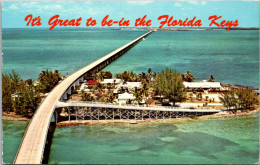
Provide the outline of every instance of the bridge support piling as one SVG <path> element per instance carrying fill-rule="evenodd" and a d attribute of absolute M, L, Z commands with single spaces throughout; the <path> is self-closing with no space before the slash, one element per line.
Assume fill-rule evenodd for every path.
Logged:
<path fill-rule="evenodd" d="M 68 109 L 68 116 L 70 122 L 70 106 Z"/>
<path fill-rule="evenodd" d="M 114 119 L 114 108 L 113 110 L 113 121 Z"/>
<path fill-rule="evenodd" d="M 76 106 L 76 120 L 78 120 L 78 108 Z"/>
<path fill-rule="evenodd" d="M 79 86 L 80 85 L 79 80 L 79 79 L 75 81 L 75 86 Z"/>
<path fill-rule="evenodd" d="M 58 113 L 55 109 L 54 113 L 55 111 L 55 122 L 57 125 L 58 119 Z"/>
<path fill-rule="evenodd" d="M 98 121 L 99 119 L 100 113 L 98 108 L 97 112 L 98 114 Z"/>
<path fill-rule="evenodd" d="M 84 82 L 84 78 L 82 77 L 80 77 L 79 80 L 79 82 Z"/>
<path fill-rule="evenodd" d="M 93 111 L 92 113 L 91 109 L 89 109 L 90 113 L 90 118 L 92 122 Z"/>
<path fill-rule="evenodd" d="M 48 164 L 50 151 L 51 146 L 53 137 L 56 127 L 56 123 L 54 122 L 50 122 L 49 128 L 48 131 L 46 140 L 43 154 L 42 163 L 43 164 Z"/>
<path fill-rule="evenodd" d="M 163 113 L 162 111 L 163 117 L 164 120 L 165 118 L 164 111 Z"/>
<path fill-rule="evenodd" d="M 68 94 L 71 95 L 71 87 L 69 87 L 67 91 Z"/>

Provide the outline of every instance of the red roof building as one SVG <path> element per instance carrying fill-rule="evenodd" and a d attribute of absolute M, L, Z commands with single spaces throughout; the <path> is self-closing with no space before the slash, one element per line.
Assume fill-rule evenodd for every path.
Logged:
<path fill-rule="evenodd" d="M 90 80 L 86 82 L 86 85 L 97 85 L 98 83 L 97 82 L 93 80 Z"/>

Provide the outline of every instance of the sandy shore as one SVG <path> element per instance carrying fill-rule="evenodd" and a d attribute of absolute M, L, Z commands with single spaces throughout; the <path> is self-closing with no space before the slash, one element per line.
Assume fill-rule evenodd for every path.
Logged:
<path fill-rule="evenodd" d="M 59 127 L 66 126 L 87 125 L 103 124 L 114 123 L 123 123 L 136 124 L 146 122 L 150 122 L 169 121 L 174 123 L 178 123 L 190 121 L 199 120 L 203 120 L 217 118 L 225 118 L 239 116 L 245 116 L 255 112 L 259 111 L 259 109 L 256 110 L 244 112 L 231 113 L 227 112 L 221 112 L 216 114 L 200 116 L 196 117 L 184 117 L 178 118 L 160 119 L 153 119 L 135 120 L 126 120 L 128 119 L 120 120 L 79 120 L 64 121 L 57 123 L 58 128 Z"/>
<path fill-rule="evenodd" d="M 216 118 L 225 118 L 237 116 L 245 116 L 255 112 L 259 111 L 259 109 L 256 109 L 256 110 L 244 112 L 231 113 L 229 112 L 222 112 L 215 114 L 191 117 L 172 118 L 166 119 L 152 119 L 136 120 L 130 119 L 132 120 L 125 120 L 127 119 L 121 120 L 78 120 L 64 121 L 57 123 L 57 126 L 61 127 L 62 126 L 81 125 L 92 125 L 99 124 L 118 123 L 123 123 L 136 124 L 146 122 L 151 122 L 166 121 L 170 121 L 174 123 L 184 122 L 188 121 L 201 120 Z M 25 121 L 29 121 L 30 119 L 31 118 L 27 118 L 20 115 L 17 115 L 13 112 L 6 114 L 8 113 L 4 112 L 2 114 L 2 120 L 6 120 Z"/>
<path fill-rule="evenodd" d="M 27 118 L 20 115 L 15 114 L 14 112 L 6 113 L 7 112 L 2 112 L 2 120 L 10 120 L 25 121 L 29 121 L 30 119 L 31 118 Z"/>

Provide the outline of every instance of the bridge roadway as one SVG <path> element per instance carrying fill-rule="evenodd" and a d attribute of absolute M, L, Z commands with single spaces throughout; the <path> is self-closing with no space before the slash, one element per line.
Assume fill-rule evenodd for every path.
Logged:
<path fill-rule="evenodd" d="M 25 132 L 21 143 L 14 161 L 14 164 L 41 164 L 43 159 L 46 139 L 47 138 L 48 130 L 50 123 L 51 118 L 54 111 L 58 102 L 63 96 L 66 91 L 70 89 L 73 84 L 74 84 L 88 72 L 94 69 L 96 70 L 100 70 L 105 67 L 103 66 L 97 69 L 95 69 L 105 63 L 107 65 L 115 59 L 107 61 L 118 54 L 128 50 L 133 46 L 154 31 L 150 31 L 145 34 L 139 37 L 125 45 L 117 49 L 95 61 L 79 70 L 75 72 L 63 80 L 53 89 L 39 106 L 36 111 L 27 128 Z"/>
<path fill-rule="evenodd" d="M 92 102 L 75 102 L 69 101 L 71 102 L 59 102 L 57 103 L 57 107 L 85 107 L 104 108 L 119 109 L 132 110 L 136 110 L 155 111 L 162 111 L 181 112 L 187 112 L 212 113 L 217 113 L 221 111 L 222 110 L 212 109 L 195 109 L 178 107 L 162 106 L 149 106 L 131 105 L 122 105 L 111 103 Z"/>

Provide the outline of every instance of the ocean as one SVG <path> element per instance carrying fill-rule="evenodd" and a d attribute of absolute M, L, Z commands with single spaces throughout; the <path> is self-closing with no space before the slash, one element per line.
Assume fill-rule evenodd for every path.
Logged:
<path fill-rule="evenodd" d="M 137 125 L 119 124 L 114 124 L 90 126 L 77 126 L 56 128 L 51 149 L 49 163 L 67 164 L 72 163 L 133 163 L 200 163 L 204 164 L 213 163 L 235 163 L 250 164 L 258 161 L 259 145 L 258 113 L 249 116 L 241 117 L 212 119 L 175 124 L 170 122 L 159 122 L 154 124 L 142 123 Z M 110 70 L 114 74 L 127 70 L 131 70 L 137 73 L 144 72 L 150 68 L 158 73 L 165 66 L 174 67 L 182 73 L 189 71 L 194 74 L 196 80 L 208 79 L 211 74 L 219 81 L 223 83 L 238 84 L 259 88 L 259 32 L 255 30 L 238 30 L 234 31 L 216 30 L 207 30 L 203 31 L 159 31 L 153 33 L 103 70 Z M 51 70 L 58 69 L 64 76 L 70 74 L 84 66 L 138 37 L 147 31 L 75 28 L 56 28 L 51 31 L 47 29 L 3 29 L 2 43 L 3 51 L 3 73 L 9 73 L 13 70 L 17 71 L 23 79 L 37 79 L 38 74 L 43 70 L 47 69 Z M 3 158 L 5 163 L 12 163 L 28 122 L 16 121 L 3 121 Z"/>
<path fill-rule="evenodd" d="M 110 124 L 89 126 L 85 125 L 79 126 L 57 127 L 54 134 L 49 160 L 48 164 L 143 164 L 235 164 L 252 164 L 258 161 L 259 151 L 259 114 L 255 113 L 248 116 L 189 121 L 180 123 L 174 123 L 174 121 L 164 121 L 152 123 L 140 123 L 136 125 L 128 124 Z M 18 148 L 28 122 L 20 121 L 3 121 L 3 159 L 5 163 L 12 163 Z"/>
<path fill-rule="evenodd" d="M 198 31 L 158 31 L 153 33 L 121 57 L 104 69 L 115 74 L 126 70 L 138 73 L 145 72 L 150 68 L 157 73 L 166 66 L 175 68 L 182 73 L 189 71 L 194 74 L 196 80 L 207 80 L 211 74 L 215 77 L 215 81 L 226 83 L 250 86 L 258 88 L 259 84 L 259 32 L 256 30 L 236 30 L 232 31 L 220 30 L 208 30 Z M 2 43 L 3 49 L 3 73 L 8 73 L 12 70 L 16 71 L 25 79 L 31 78 L 35 80 L 40 72 L 46 69 L 53 70 L 57 69 L 64 75 L 70 74 L 84 66 L 127 43 L 145 33 L 144 31 L 93 29 L 81 28 L 57 29 L 50 31 L 47 29 L 3 29 L 3 39 Z"/>

